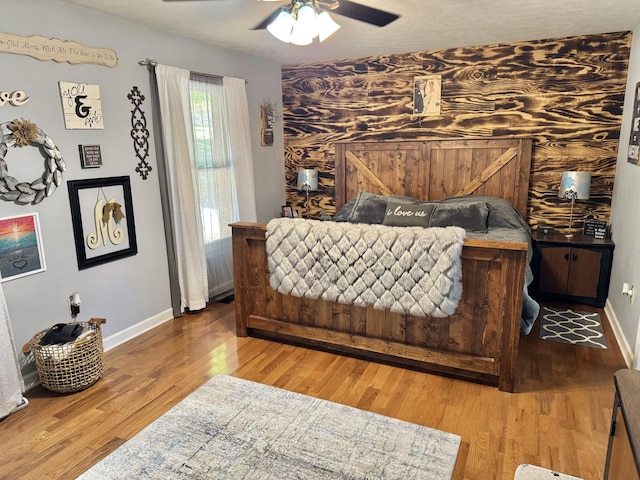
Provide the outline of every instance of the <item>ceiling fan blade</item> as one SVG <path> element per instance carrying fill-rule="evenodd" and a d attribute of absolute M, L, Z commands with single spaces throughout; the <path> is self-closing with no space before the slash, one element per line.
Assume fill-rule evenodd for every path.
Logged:
<path fill-rule="evenodd" d="M 259 24 L 252 28 L 252 30 L 258 30 L 267 28 L 267 26 L 273 22 L 282 11 L 286 9 L 286 7 L 279 7 L 271 14 L 262 21 Z"/>
<path fill-rule="evenodd" d="M 385 26 L 390 23 L 399 18 L 399 15 L 388 12 L 360 4 L 347 0 L 340 0 L 338 5 L 332 12 L 351 18 L 381 27 Z"/>

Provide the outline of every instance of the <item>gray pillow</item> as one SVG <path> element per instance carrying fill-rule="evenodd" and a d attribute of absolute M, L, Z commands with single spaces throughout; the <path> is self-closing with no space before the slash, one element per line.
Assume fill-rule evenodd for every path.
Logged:
<path fill-rule="evenodd" d="M 430 227 L 431 215 L 436 205 L 432 203 L 404 204 L 392 201 L 388 201 L 383 222 L 384 225 L 393 226 L 413 226 Z"/>
<path fill-rule="evenodd" d="M 359 192 L 354 205 L 347 220 L 352 223 L 382 224 L 384 219 L 387 205 L 387 201 L 391 200 L 403 204 L 411 204 L 419 201 L 410 197 L 396 196 L 388 196 L 377 194 L 373 194 L 366 192 Z"/>
<path fill-rule="evenodd" d="M 349 216 L 350 216 L 357 199 L 357 197 L 354 197 L 345 204 L 343 206 L 332 218 L 331 220 L 337 222 L 345 222 L 349 221 Z"/>
<path fill-rule="evenodd" d="M 487 233 L 487 220 L 489 209 L 486 202 L 472 202 L 474 203 L 457 204 L 437 203 L 431 215 L 429 226 L 434 227 L 459 226 L 468 231 Z"/>
<path fill-rule="evenodd" d="M 487 224 L 488 230 L 499 228 L 507 228 L 524 229 L 528 231 L 529 227 L 525 220 L 522 216 L 511 203 L 503 199 L 487 196 L 465 196 L 463 197 L 453 197 L 441 200 L 439 203 L 455 204 L 470 204 L 480 202 L 485 202 L 489 208 L 489 212 L 487 220 Z"/>

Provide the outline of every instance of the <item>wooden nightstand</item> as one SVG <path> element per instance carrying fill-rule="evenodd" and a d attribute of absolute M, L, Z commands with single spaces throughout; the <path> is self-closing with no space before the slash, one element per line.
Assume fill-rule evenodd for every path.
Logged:
<path fill-rule="evenodd" d="M 604 307 L 608 292 L 614 247 L 614 243 L 609 239 L 597 239 L 577 233 L 571 238 L 566 238 L 563 234 L 556 232 L 545 234 L 533 232 L 533 257 L 531 265 L 534 279 L 529 291 L 535 299 L 544 300 L 583 303 L 601 308 Z"/>

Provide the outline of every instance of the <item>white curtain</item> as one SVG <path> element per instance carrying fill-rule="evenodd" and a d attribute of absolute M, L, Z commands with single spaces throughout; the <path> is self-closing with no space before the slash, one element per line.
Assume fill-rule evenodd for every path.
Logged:
<path fill-rule="evenodd" d="M 220 82 L 206 76 L 191 74 L 191 105 L 196 147 L 196 160 L 198 171 L 198 187 L 200 194 L 200 208 L 203 224 L 207 275 L 209 287 L 209 297 L 213 299 L 227 295 L 233 288 L 233 269 L 231 231 L 229 224 L 234 221 L 237 208 L 237 199 L 235 193 L 235 181 L 231 158 L 230 132 L 227 120 L 228 116 L 223 88 Z"/>
<path fill-rule="evenodd" d="M 233 268 L 232 243 L 230 223 L 240 220 L 252 221 L 256 220 L 251 146 L 249 131 L 248 110 L 244 80 L 236 78 L 224 78 L 222 82 L 209 76 L 192 73 L 190 86 L 192 118 L 194 130 L 198 186 L 203 227 L 209 289 L 209 297 L 213 299 L 228 295 L 233 289 Z"/>
<path fill-rule="evenodd" d="M 26 399 L 24 399 L 22 394 L 24 387 L 22 378 L 16 357 L 16 353 L 11 324 L 5 299 L 1 284 L 0 285 L 0 419 L 4 418 L 26 404 Z"/>
<path fill-rule="evenodd" d="M 231 231 L 229 224 L 236 221 L 256 221 L 253 164 L 249 123 L 249 113 L 244 79 L 224 77 L 221 83 L 213 77 L 159 64 L 155 69 L 162 135 L 167 193 L 161 192 L 168 199 L 171 221 L 170 229 L 175 246 L 171 250 L 176 259 L 178 276 L 178 286 L 182 302 L 181 311 L 186 307 L 192 310 L 203 308 L 208 300 L 225 296 L 233 290 L 233 264 Z M 173 264 L 170 259 L 170 272 Z"/>
<path fill-rule="evenodd" d="M 224 77 L 223 81 L 225 97 L 227 104 L 232 162 L 236 181 L 236 191 L 238 206 L 237 214 L 234 220 L 239 221 L 255 222 L 257 218 L 256 210 L 252 152 L 249 122 L 249 112 L 244 79 Z"/>
<path fill-rule="evenodd" d="M 181 309 L 198 310 L 204 308 L 208 300 L 208 286 L 202 224 L 199 212 L 199 195 L 196 187 L 196 168 L 189 91 L 190 71 L 162 65 L 157 65 L 156 70 L 157 84 L 167 175 L 167 185 L 175 239 L 177 268 L 181 297 Z"/>

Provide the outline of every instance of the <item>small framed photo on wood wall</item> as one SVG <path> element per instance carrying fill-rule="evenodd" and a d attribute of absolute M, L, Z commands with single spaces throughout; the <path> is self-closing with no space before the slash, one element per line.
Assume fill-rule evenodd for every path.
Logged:
<path fill-rule="evenodd" d="M 439 116 L 441 112 L 441 75 L 431 75 L 429 76 L 422 76 L 414 77 L 414 100 L 413 104 L 414 114 L 420 116 Z"/>
<path fill-rule="evenodd" d="M 283 217 L 287 217 L 292 218 L 294 215 L 292 206 L 290 204 L 286 204 L 286 205 L 281 206 L 281 216 Z"/>

